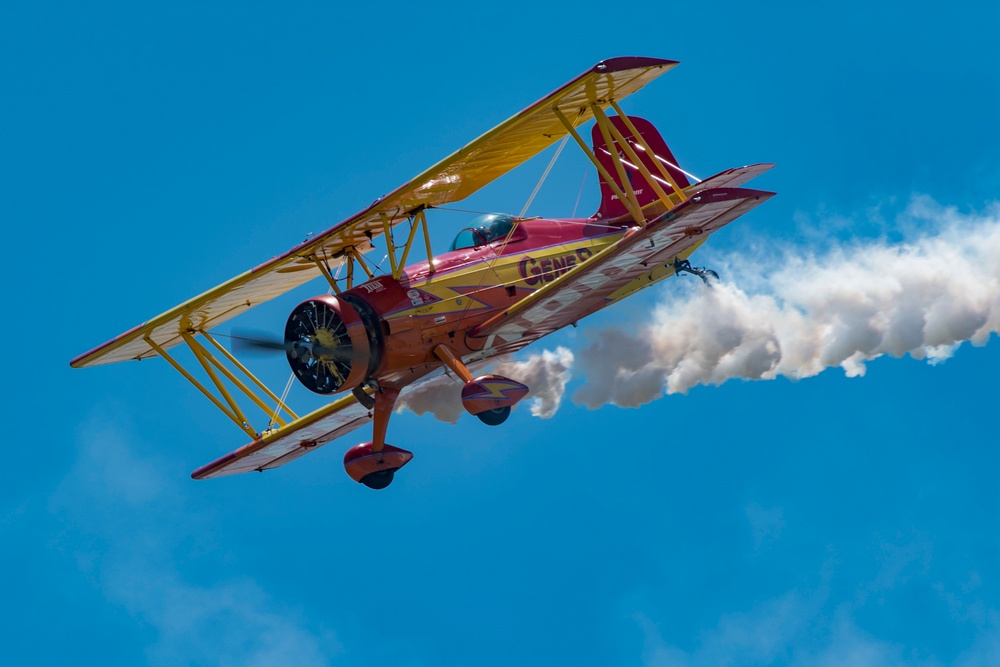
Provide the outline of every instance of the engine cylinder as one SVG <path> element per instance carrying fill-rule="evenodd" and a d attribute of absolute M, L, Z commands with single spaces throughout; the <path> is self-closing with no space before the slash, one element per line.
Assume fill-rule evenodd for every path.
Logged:
<path fill-rule="evenodd" d="M 377 330 L 378 319 L 368 312 L 361 313 L 353 302 L 331 295 L 322 295 L 305 301 L 294 308 L 286 323 L 285 338 L 287 359 L 294 374 L 305 387 L 318 394 L 329 394 L 353 389 L 361 384 L 376 367 L 380 353 L 381 332 Z M 365 304 L 360 303 L 361 310 L 370 310 Z"/>

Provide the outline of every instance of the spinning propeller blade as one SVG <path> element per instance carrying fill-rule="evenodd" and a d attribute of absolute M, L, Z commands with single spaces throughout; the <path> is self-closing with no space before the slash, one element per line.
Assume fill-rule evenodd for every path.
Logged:
<path fill-rule="evenodd" d="M 258 354 L 275 352 L 307 354 L 319 358 L 335 358 L 341 360 L 348 361 L 352 359 L 353 348 L 349 345 L 340 345 L 333 347 L 324 346 L 314 341 L 288 341 L 266 332 L 243 330 L 234 330 L 230 337 L 232 341 L 231 347 L 234 353 L 241 353 Z"/>

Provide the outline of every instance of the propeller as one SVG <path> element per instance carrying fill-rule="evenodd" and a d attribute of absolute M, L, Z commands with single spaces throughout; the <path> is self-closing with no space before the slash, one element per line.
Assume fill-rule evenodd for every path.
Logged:
<path fill-rule="evenodd" d="M 328 295 L 305 300 L 291 311 L 281 339 L 269 333 L 246 330 L 233 330 L 231 337 L 234 352 L 262 353 L 283 352 L 296 378 L 309 390 L 323 395 L 357 387 L 371 370 L 372 364 L 368 321 L 363 319 L 349 301 Z"/>
<path fill-rule="evenodd" d="M 342 361 L 351 361 L 353 353 L 352 345 L 343 345 L 329 346 L 319 343 L 314 337 L 310 340 L 286 340 L 267 332 L 242 330 L 234 330 L 230 336 L 233 353 L 256 354 L 265 354 L 275 352 L 282 352 L 296 359 L 310 357 L 318 359 L 336 359 Z"/>

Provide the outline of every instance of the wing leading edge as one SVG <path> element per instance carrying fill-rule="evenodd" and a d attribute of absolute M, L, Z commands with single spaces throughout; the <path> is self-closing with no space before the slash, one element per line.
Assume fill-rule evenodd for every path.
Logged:
<path fill-rule="evenodd" d="M 184 341 L 180 332 L 208 330 L 249 309 L 289 291 L 321 275 L 319 261 L 334 271 L 344 263 L 347 250 L 361 254 L 372 250 L 371 239 L 384 233 L 386 221 L 390 227 L 405 221 L 413 210 L 444 205 L 463 199 L 564 137 L 568 133 L 557 117 L 557 109 L 576 127 L 594 118 L 591 103 L 607 109 L 611 100 L 619 101 L 678 64 L 670 60 L 624 56 L 603 61 L 488 132 L 356 214 L 285 253 L 254 268 L 71 360 L 72 367 L 84 367 L 157 356 L 147 337 L 166 351 Z"/>

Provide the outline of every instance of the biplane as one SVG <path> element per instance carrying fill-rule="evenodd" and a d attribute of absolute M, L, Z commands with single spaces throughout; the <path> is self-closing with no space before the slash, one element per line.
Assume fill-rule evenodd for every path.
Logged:
<path fill-rule="evenodd" d="M 599 63 L 356 214 L 270 260 L 71 360 L 75 368 L 162 356 L 249 436 L 250 443 L 192 472 L 192 478 L 203 479 L 278 467 L 371 422 L 372 439 L 348 450 L 343 461 L 349 477 L 371 488 L 385 488 L 414 455 L 386 442 L 388 424 L 399 395 L 442 370 L 462 382 L 461 401 L 465 410 L 487 425 L 499 425 L 531 390 L 515 378 L 473 373 L 500 355 L 508 354 L 678 272 L 689 271 L 708 279 L 709 273 L 691 266 L 688 257 L 714 232 L 775 194 L 739 187 L 774 165 L 761 164 L 729 169 L 700 182 L 683 170 L 651 122 L 622 112 L 619 102 L 676 65 L 677 61 L 624 56 Z M 600 175 L 601 203 L 595 214 L 586 218 L 527 218 L 499 213 L 480 216 L 459 233 L 446 253 L 432 256 L 429 219 L 434 209 L 465 198 L 558 141 L 570 138 L 576 142 Z M 260 343 L 283 351 L 295 378 L 313 393 L 340 397 L 305 415 L 298 415 L 220 342 L 212 330 L 231 319 L 314 279 L 327 281 L 326 293 L 295 305 L 285 324 L 283 339 Z M 379 244 L 388 255 L 388 272 L 379 275 L 365 256 Z M 203 378 L 199 381 L 170 350 L 186 344 Z M 266 428 L 254 428 L 248 415 L 249 402 L 265 414 Z M 426 259 L 407 266 L 413 248 L 425 246 Z M 577 128 L 592 121 L 591 142 L 586 142 Z"/>

